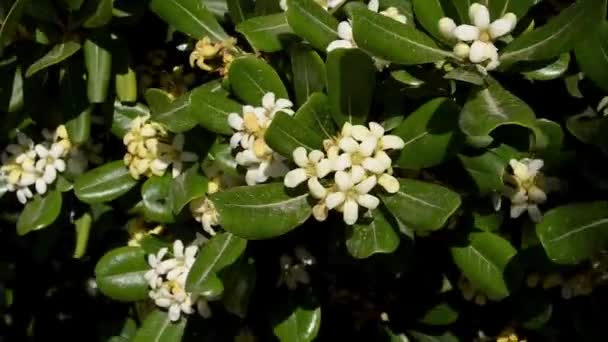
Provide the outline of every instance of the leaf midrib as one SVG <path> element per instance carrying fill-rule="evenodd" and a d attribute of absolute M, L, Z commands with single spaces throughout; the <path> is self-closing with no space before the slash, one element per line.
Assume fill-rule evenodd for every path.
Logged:
<path fill-rule="evenodd" d="M 588 229 L 596 227 L 596 226 L 608 223 L 608 218 L 603 218 L 592 223 L 584 225 L 569 231 L 566 233 L 552 239 L 546 240 L 545 241 L 546 244 L 552 243 L 563 240 L 564 239 L 568 237 L 585 231 Z"/>

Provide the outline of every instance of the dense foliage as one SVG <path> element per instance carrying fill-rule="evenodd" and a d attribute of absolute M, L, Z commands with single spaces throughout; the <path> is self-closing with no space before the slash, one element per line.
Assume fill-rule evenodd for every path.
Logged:
<path fill-rule="evenodd" d="M 3 149 L 0 171 L 0 341 L 42 340 L 157 341 L 453 341 L 605 341 L 608 270 L 608 178 L 606 174 L 608 114 L 608 29 L 605 0 L 369 0 L 0 0 L 0 138 Z"/>

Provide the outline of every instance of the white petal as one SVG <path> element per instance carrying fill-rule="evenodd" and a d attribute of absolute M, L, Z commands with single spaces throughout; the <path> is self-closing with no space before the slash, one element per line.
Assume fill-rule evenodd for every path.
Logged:
<path fill-rule="evenodd" d="M 343 218 L 344 220 L 347 225 L 351 225 L 355 224 L 358 218 L 358 203 L 353 200 L 348 200 L 344 203 Z"/>
<path fill-rule="evenodd" d="M 527 209 L 528 210 L 528 214 L 530 218 L 533 222 L 538 223 L 542 220 L 542 214 L 537 205 L 529 205 Z"/>
<path fill-rule="evenodd" d="M 324 177 L 332 171 L 332 165 L 331 161 L 327 159 L 323 159 L 316 164 L 315 170 L 317 177 L 322 178 Z"/>
<path fill-rule="evenodd" d="M 488 9 L 486 6 L 476 3 L 475 3 L 470 6 L 469 11 L 469 16 L 471 21 L 474 25 L 480 29 L 485 29 L 489 26 L 490 22 L 490 17 Z"/>
<path fill-rule="evenodd" d="M 510 213 L 510 217 L 513 218 L 518 218 L 523 212 L 527 210 L 527 204 L 525 203 L 521 204 L 516 204 L 511 206 Z"/>
<path fill-rule="evenodd" d="M 16 193 L 18 201 L 22 204 L 23 204 L 27 203 L 27 198 L 23 191 L 22 190 L 18 190 Z"/>
<path fill-rule="evenodd" d="M 371 133 L 369 129 L 366 127 L 362 125 L 353 125 L 351 131 L 352 137 L 358 141 L 362 141 L 369 137 Z"/>
<path fill-rule="evenodd" d="M 381 145 L 383 150 L 390 149 L 402 149 L 405 145 L 403 139 L 398 136 L 394 135 L 386 135 L 381 137 Z"/>
<path fill-rule="evenodd" d="M 374 157 L 375 161 L 376 160 L 381 164 L 382 164 L 385 169 L 389 169 L 392 165 L 392 161 L 390 157 L 383 151 L 378 151 Z"/>
<path fill-rule="evenodd" d="M 470 46 L 466 43 L 460 42 L 455 45 L 453 49 L 453 53 L 458 57 L 464 59 L 469 57 L 470 51 Z"/>
<path fill-rule="evenodd" d="M 347 172 L 341 171 L 339 171 L 335 173 L 335 182 L 337 186 L 340 191 L 346 191 L 352 188 L 353 187 L 353 183 L 350 176 Z"/>
<path fill-rule="evenodd" d="M 362 166 L 367 170 L 374 173 L 378 174 L 383 173 L 386 169 L 384 165 L 381 162 L 374 158 L 365 158 L 362 163 Z"/>
<path fill-rule="evenodd" d="M 262 103 L 263 107 L 267 109 L 271 109 L 275 104 L 275 95 L 273 92 L 269 92 L 265 94 L 262 99 Z"/>
<path fill-rule="evenodd" d="M 308 180 L 308 186 L 310 194 L 315 198 L 320 199 L 325 198 L 326 194 L 327 196 L 327 191 L 322 185 L 316 177 L 313 177 Z"/>
<path fill-rule="evenodd" d="M 311 162 L 315 163 L 319 163 L 325 156 L 325 155 L 322 151 L 318 150 L 313 150 L 308 154 L 308 158 Z"/>
<path fill-rule="evenodd" d="M 377 182 L 376 176 L 370 176 L 355 186 L 357 193 L 361 194 L 361 195 L 369 193 L 375 186 Z"/>
<path fill-rule="evenodd" d="M 326 48 L 327 52 L 330 52 L 337 49 L 348 49 L 353 48 L 353 45 L 351 41 L 347 40 L 335 40 L 331 42 L 330 43 Z"/>
<path fill-rule="evenodd" d="M 343 21 L 339 23 L 337 31 L 338 31 L 338 36 L 343 39 L 346 40 L 351 41 L 353 40 L 352 27 L 350 23 L 346 21 Z"/>
<path fill-rule="evenodd" d="M 399 183 L 397 179 L 391 175 L 385 173 L 380 176 L 378 180 L 378 184 L 379 184 L 389 193 L 394 193 L 398 192 L 400 187 Z"/>
<path fill-rule="evenodd" d="M 260 159 L 258 158 L 257 157 L 253 151 L 248 149 L 240 152 L 235 156 L 235 160 L 239 165 L 248 166 L 260 162 Z"/>
<path fill-rule="evenodd" d="M 544 161 L 540 159 L 532 159 L 528 164 L 528 168 L 530 171 L 531 172 L 535 174 L 544 166 Z"/>
<path fill-rule="evenodd" d="M 22 173 L 20 178 L 19 181 L 19 185 L 22 186 L 28 186 L 33 184 L 36 182 L 37 178 L 35 174 L 28 172 L 24 172 L 26 173 Z"/>
<path fill-rule="evenodd" d="M 155 304 L 160 307 L 165 308 L 170 306 L 171 304 L 171 299 L 162 297 L 160 298 L 155 299 Z"/>
<path fill-rule="evenodd" d="M 173 161 L 172 174 L 172 178 L 176 178 L 182 173 L 183 167 L 183 163 L 180 161 L 175 161 L 174 163 Z"/>
<path fill-rule="evenodd" d="M 233 150 L 234 149 L 238 146 L 242 139 L 244 135 L 244 134 L 240 132 L 236 132 L 238 133 L 233 134 L 230 140 L 230 146 Z"/>
<path fill-rule="evenodd" d="M 546 193 L 538 187 L 534 186 L 529 189 L 528 188 L 528 193 L 529 199 L 535 203 L 544 203 L 547 199 Z"/>
<path fill-rule="evenodd" d="M 345 153 L 344 153 L 339 156 L 334 161 L 332 166 L 335 171 L 342 171 L 351 166 L 352 165 L 352 161 L 349 154 Z"/>
<path fill-rule="evenodd" d="M 369 137 L 362 141 L 359 147 L 359 151 L 362 156 L 368 157 L 372 155 L 376 148 L 377 147 L 378 139 L 375 137 L 369 136 L 371 137 Z"/>
<path fill-rule="evenodd" d="M 173 253 L 174 257 L 179 258 L 183 258 L 184 254 L 184 246 L 182 241 L 180 240 L 175 240 L 173 244 Z"/>
<path fill-rule="evenodd" d="M 345 197 L 344 193 L 340 192 L 336 192 L 334 193 L 330 193 L 325 199 L 325 204 L 329 210 L 337 207 L 343 203 L 344 203 L 345 199 Z"/>
<path fill-rule="evenodd" d="M 357 152 L 359 149 L 359 144 L 351 137 L 346 137 L 339 140 L 339 147 L 346 152 L 351 153 Z"/>
<path fill-rule="evenodd" d="M 356 165 L 351 167 L 350 173 L 351 181 L 355 184 L 361 182 L 366 175 L 366 171 L 365 170 L 362 166 Z"/>
<path fill-rule="evenodd" d="M 174 136 L 172 143 L 173 148 L 174 148 L 179 151 L 182 151 L 184 146 L 185 138 L 184 134 L 179 133 Z"/>
<path fill-rule="evenodd" d="M 54 168 L 58 171 L 61 172 L 65 171 L 66 167 L 66 164 L 64 160 L 62 159 L 56 159 L 53 164 Z"/>
<path fill-rule="evenodd" d="M 57 176 L 57 174 L 56 169 L 52 166 L 48 165 L 45 169 L 43 177 L 44 181 L 48 184 L 50 184 L 54 182 Z"/>
<path fill-rule="evenodd" d="M 370 122 L 369 124 L 370 132 L 373 136 L 377 138 L 381 138 L 384 135 L 385 131 L 383 127 L 379 124 L 375 122 Z"/>
<path fill-rule="evenodd" d="M 346 137 L 351 136 L 352 128 L 352 124 L 349 122 L 345 122 L 341 130 L 341 135 L 342 137 Z"/>
<path fill-rule="evenodd" d="M 309 164 L 309 160 L 308 158 L 306 149 L 303 147 L 297 147 L 292 153 L 294 161 L 298 166 L 303 168 L 307 166 Z"/>
<path fill-rule="evenodd" d="M 452 39 L 454 38 L 453 31 L 456 27 L 454 20 L 448 17 L 444 17 L 439 20 L 438 26 L 439 24 L 439 29 L 441 33 L 445 38 Z"/>
<path fill-rule="evenodd" d="M 325 206 L 323 202 L 319 204 L 315 205 L 312 210 L 313 215 L 316 220 L 321 222 L 326 220 L 328 216 L 328 210 L 327 206 Z"/>
<path fill-rule="evenodd" d="M 360 195 L 357 199 L 357 203 L 363 207 L 372 210 L 377 208 L 380 202 L 378 198 L 372 195 L 366 194 L 364 195 Z"/>
<path fill-rule="evenodd" d="M 480 63 L 484 61 L 489 58 L 488 53 L 488 48 L 487 44 L 481 41 L 475 40 L 471 46 L 471 47 L 469 55 L 469 60 L 473 63 Z"/>
<path fill-rule="evenodd" d="M 56 143 L 52 145 L 50 150 L 49 153 L 52 157 L 56 158 L 60 158 L 63 154 L 65 150 L 63 146 L 61 145 L 62 144 Z"/>
<path fill-rule="evenodd" d="M 169 316 L 170 320 L 174 322 L 179 320 L 180 319 L 181 309 L 179 305 L 178 304 L 174 304 L 170 306 L 169 311 Z"/>
<path fill-rule="evenodd" d="M 289 188 L 294 188 L 298 186 L 300 184 L 308 179 L 308 176 L 306 170 L 302 168 L 298 168 L 288 172 L 285 176 L 284 181 L 284 185 Z"/>
<path fill-rule="evenodd" d="M 367 7 L 368 7 L 368 9 L 372 11 L 377 13 L 379 9 L 379 0 L 370 0 Z"/>
<path fill-rule="evenodd" d="M 502 18 L 497 20 L 496 20 L 490 24 L 489 32 L 491 37 L 493 40 L 505 35 L 511 31 L 512 24 L 508 19 Z"/>
<path fill-rule="evenodd" d="M 43 194 L 45 194 L 47 190 L 47 184 L 44 180 L 40 179 L 38 179 L 35 183 L 35 187 L 37 192 L 42 195 Z"/>
<path fill-rule="evenodd" d="M 453 31 L 454 36 L 458 39 L 462 41 L 473 41 L 479 38 L 480 31 L 477 27 L 470 25 L 458 25 Z"/>
<path fill-rule="evenodd" d="M 274 107 L 280 110 L 293 113 L 293 112 L 287 109 L 291 108 L 293 105 L 293 104 L 290 100 L 281 98 L 279 98 L 276 102 Z"/>
<path fill-rule="evenodd" d="M 190 259 L 194 259 L 198 251 L 198 246 L 194 245 L 192 246 L 188 246 L 185 250 L 185 257 L 187 260 Z"/>
<path fill-rule="evenodd" d="M 38 143 L 35 147 L 35 150 L 38 155 L 40 158 L 44 158 L 48 157 L 49 151 L 43 146 L 39 144 Z"/>

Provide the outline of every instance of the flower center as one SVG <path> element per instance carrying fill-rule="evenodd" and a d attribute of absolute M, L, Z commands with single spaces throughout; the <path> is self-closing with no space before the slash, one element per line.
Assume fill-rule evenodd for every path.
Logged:
<path fill-rule="evenodd" d="M 486 43 L 491 42 L 491 38 L 489 33 L 486 31 L 482 31 L 479 36 L 479 40 Z"/>

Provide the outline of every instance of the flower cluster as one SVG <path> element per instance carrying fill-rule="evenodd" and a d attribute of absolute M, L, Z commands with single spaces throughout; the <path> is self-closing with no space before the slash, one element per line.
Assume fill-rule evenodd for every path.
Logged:
<path fill-rule="evenodd" d="M 212 72 L 217 72 L 221 75 L 226 75 L 230 65 L 234 59 L 235 55 L 238 51 L 235 38 L 230 38 L 224 41 L 214 43 L 206 36 L 197 42 L 194 49 L 191 53 L 189 58 L 189 62 L 192 67 L 196 66 L 205 71 Z"/>
<path fill-rule="evenodd" d="M 158 123 L 149 121 L 149 116 L 139 116 L 131 122 L 129 131 L 123 138 L 123 143 L 127 148 L 127 152 L 124 157 L 123 160 L 133 178 L 139 179 L 142 174 L 148 177 L 153 175 L 162 176 L 170 165 L 172 165 L 172 175 L 174 178 L 180 175 L 183 169 L 183 162 L 193 162 L 199 159 L 197 155 L 191 152 L 183 151 L 184 141 L 184 134 L 176 134 L 170 141 L 170 136 L 163 126 Z"/>
<path fill-rule="evenodd" d="M 448 39 L 459 41 L 454 46 L 453 51 L 456 56 L 463 59 L 468 59 L 471 63 L 480 64 L 485 64 L 485 70 L 493 70 L 499 66 L 498 50 L 494 44 L 495 40 L 508 34 L 514 29 L 517 23 L 517 18 L 515 14 L 511 13 L 506 13 L 503 17 L 490 23 L 490 15 L 487 7 L 478 3 L 473 3 L 469 8 L 469 15 L 472 25 L 464 24 L 457 26 L 452 18 L 446 17 L 440 19 L 438 24 L 441 33 Z"/>
<path fill-rule="evenodd" d="M 185 248 L 181 240 L 176 240 L 173 245 L 172 257 L 166 258 L 168 252 L 168 248 L 162 248 L 155 254 L 148 255 L 148 263 L 151 269 L 145 273 L 144 277 L 151 289 L 149 295 L 157 306 L 164 308 L 168 308 L 169 314 L 169 318 L 173 321 L 179 320 L 182 313 L 191 315 L 194 311 L 193 306 L 198 302 L 205 303 L 201 306 L 206 306 L 205 299 L 186 292 L 185 286 L 186 280 L 198 252 L 198 246 L 194 245 Z M 209 313 L 208 308 L 207 309 L 205 313 Z"/>
<path fill-rule="evenodd" d="M 542 160 L 525 158 L 520 160 L 511 159 L 509 163 L 513 173 L 504 175 L 506 186 L 503 195 L 509 198 L 511 202 L 510 214 L 511 218 L 516 218 L 526 211 L 534 222 L 538 222 L 543 218 L 538 205 L 544 203 L 547 198 L 546 193 L 548 190 L 546 180 L 540 171 L 544 164 Z M 500 199 L 495 205 L 496 210 L 500 210 Z"/>
<path fill-rule="evenodd" d="M 46 193 L 49 185 L 55 182 L 59 173 L 67 171 L 75 175 L 82 173 L 86 168 L 90 158 L 97 162 L 101 161 L 96 155 L 89 154 L 78 146 L 72 144 L 69 139 L 66 127 L 60 124 L 54 132 L 43 130 L 42 135 L 46 138 L 42 143 L 36 144 L 28 136 L 21 132 L 17 132 L 17 143 L 8 145 L 2 155 L 2 165 L 0 169 L 0 192 L 8 191 L 15 192 L 20 203 L 25 204 L 27 200 L 33 197 L 33 193 L 30 187 L 34 186 L 35 191 L 41 195 Z M 100 147 L 88 144 L 89 149 L 99 151 Z"/>
<path fill-rule="evenodd" d="M 337 30 L 339 39 L 331 42 L 326 49 L 329 52 L 340 48 L 344 48 L 348 49 L 357 47 L 353 34 L 351 23 L 348 21 L 341 21 L 338 26 Z M 407 20 L 406 16 L 400 13 L 396 7 L 389 7 L 385 10 L 379 12 L 379 0 L 371 0 L 368 4 L 368 9 L 374 12 L 382 14 L 399 22 L 405 24 Z"/>
<path fill-rule="evenodd" d="M 266 143 L 264 139 L 265 132 L 270 125 L 275 115 L 280 112 L 290 115 L 294 114 L 292 102 L 288 99 L 276 98 L 274 93 L 270 92 L 264 95 L 262 99 L 262 107 L 256 107 L 249 105 L 242 106 L 242 115 L 235 113 L 228 114 L 228 124 L 236 131 L 232 136 L 230 140 L 230 145 L 233 150 L 237 150 L 236 158 L 236 162 L 247 169 L 245 180 L 248 185 L 252 185 L 265 182 L 268 178 L 282 177 L 288 170 L 284 158 L 270 148 Z"/>
<path fill-rule="evenodd" d="M 368 128 L 362 125 L 352 125 L 347 122 L 343 126 L 339 135 L 333 139 L 328 139 L 324 141 L 325 152 L 314 150 L 308 153 L 304 148 L 300 147 L 293 151 L 293 159 L 298 167 L 290 171 L 285 175 L 284 182 L 285 187 L 293 188 L 306 181 L 311 196 L 319 201 L 313 208 L 313 215 L 318 221 L 323 221 L 327 218 L 328 210 L 335 209 L 343 214 L 344 221 L 349 225 L 355 224 L 359 216 L 359 206 L 372 210 L 378 206 L 380 199 L 368 193 L 379 183 L 388 193 L 398 192 L 399 186 L 397 179 L 392 176 L 392 160 L 385 151 L 404 148 L 404 142 L 400 137 L 393 135 L 386 135 L 383 127 L 377 123 L 371 121 Z M 323 186 L 320 180 L 333 172 L 333 184 L 329 187 Z"/>
<path fill-rule="evenodd" d="M 297 246 L 293 252 L 296 260 L 289 255 L 285 254 L 281 255 L 280 260 L 281 275 L 278 282 L 277 286 L 284 284 L 291 290 L 296 290 L 298 283 L 306 285 L 310 283 L 310 277 L 307 271 L 307 269 L 316 263 L 316 259 L 312 256 L 308 250 L 303 247 Z"/>

